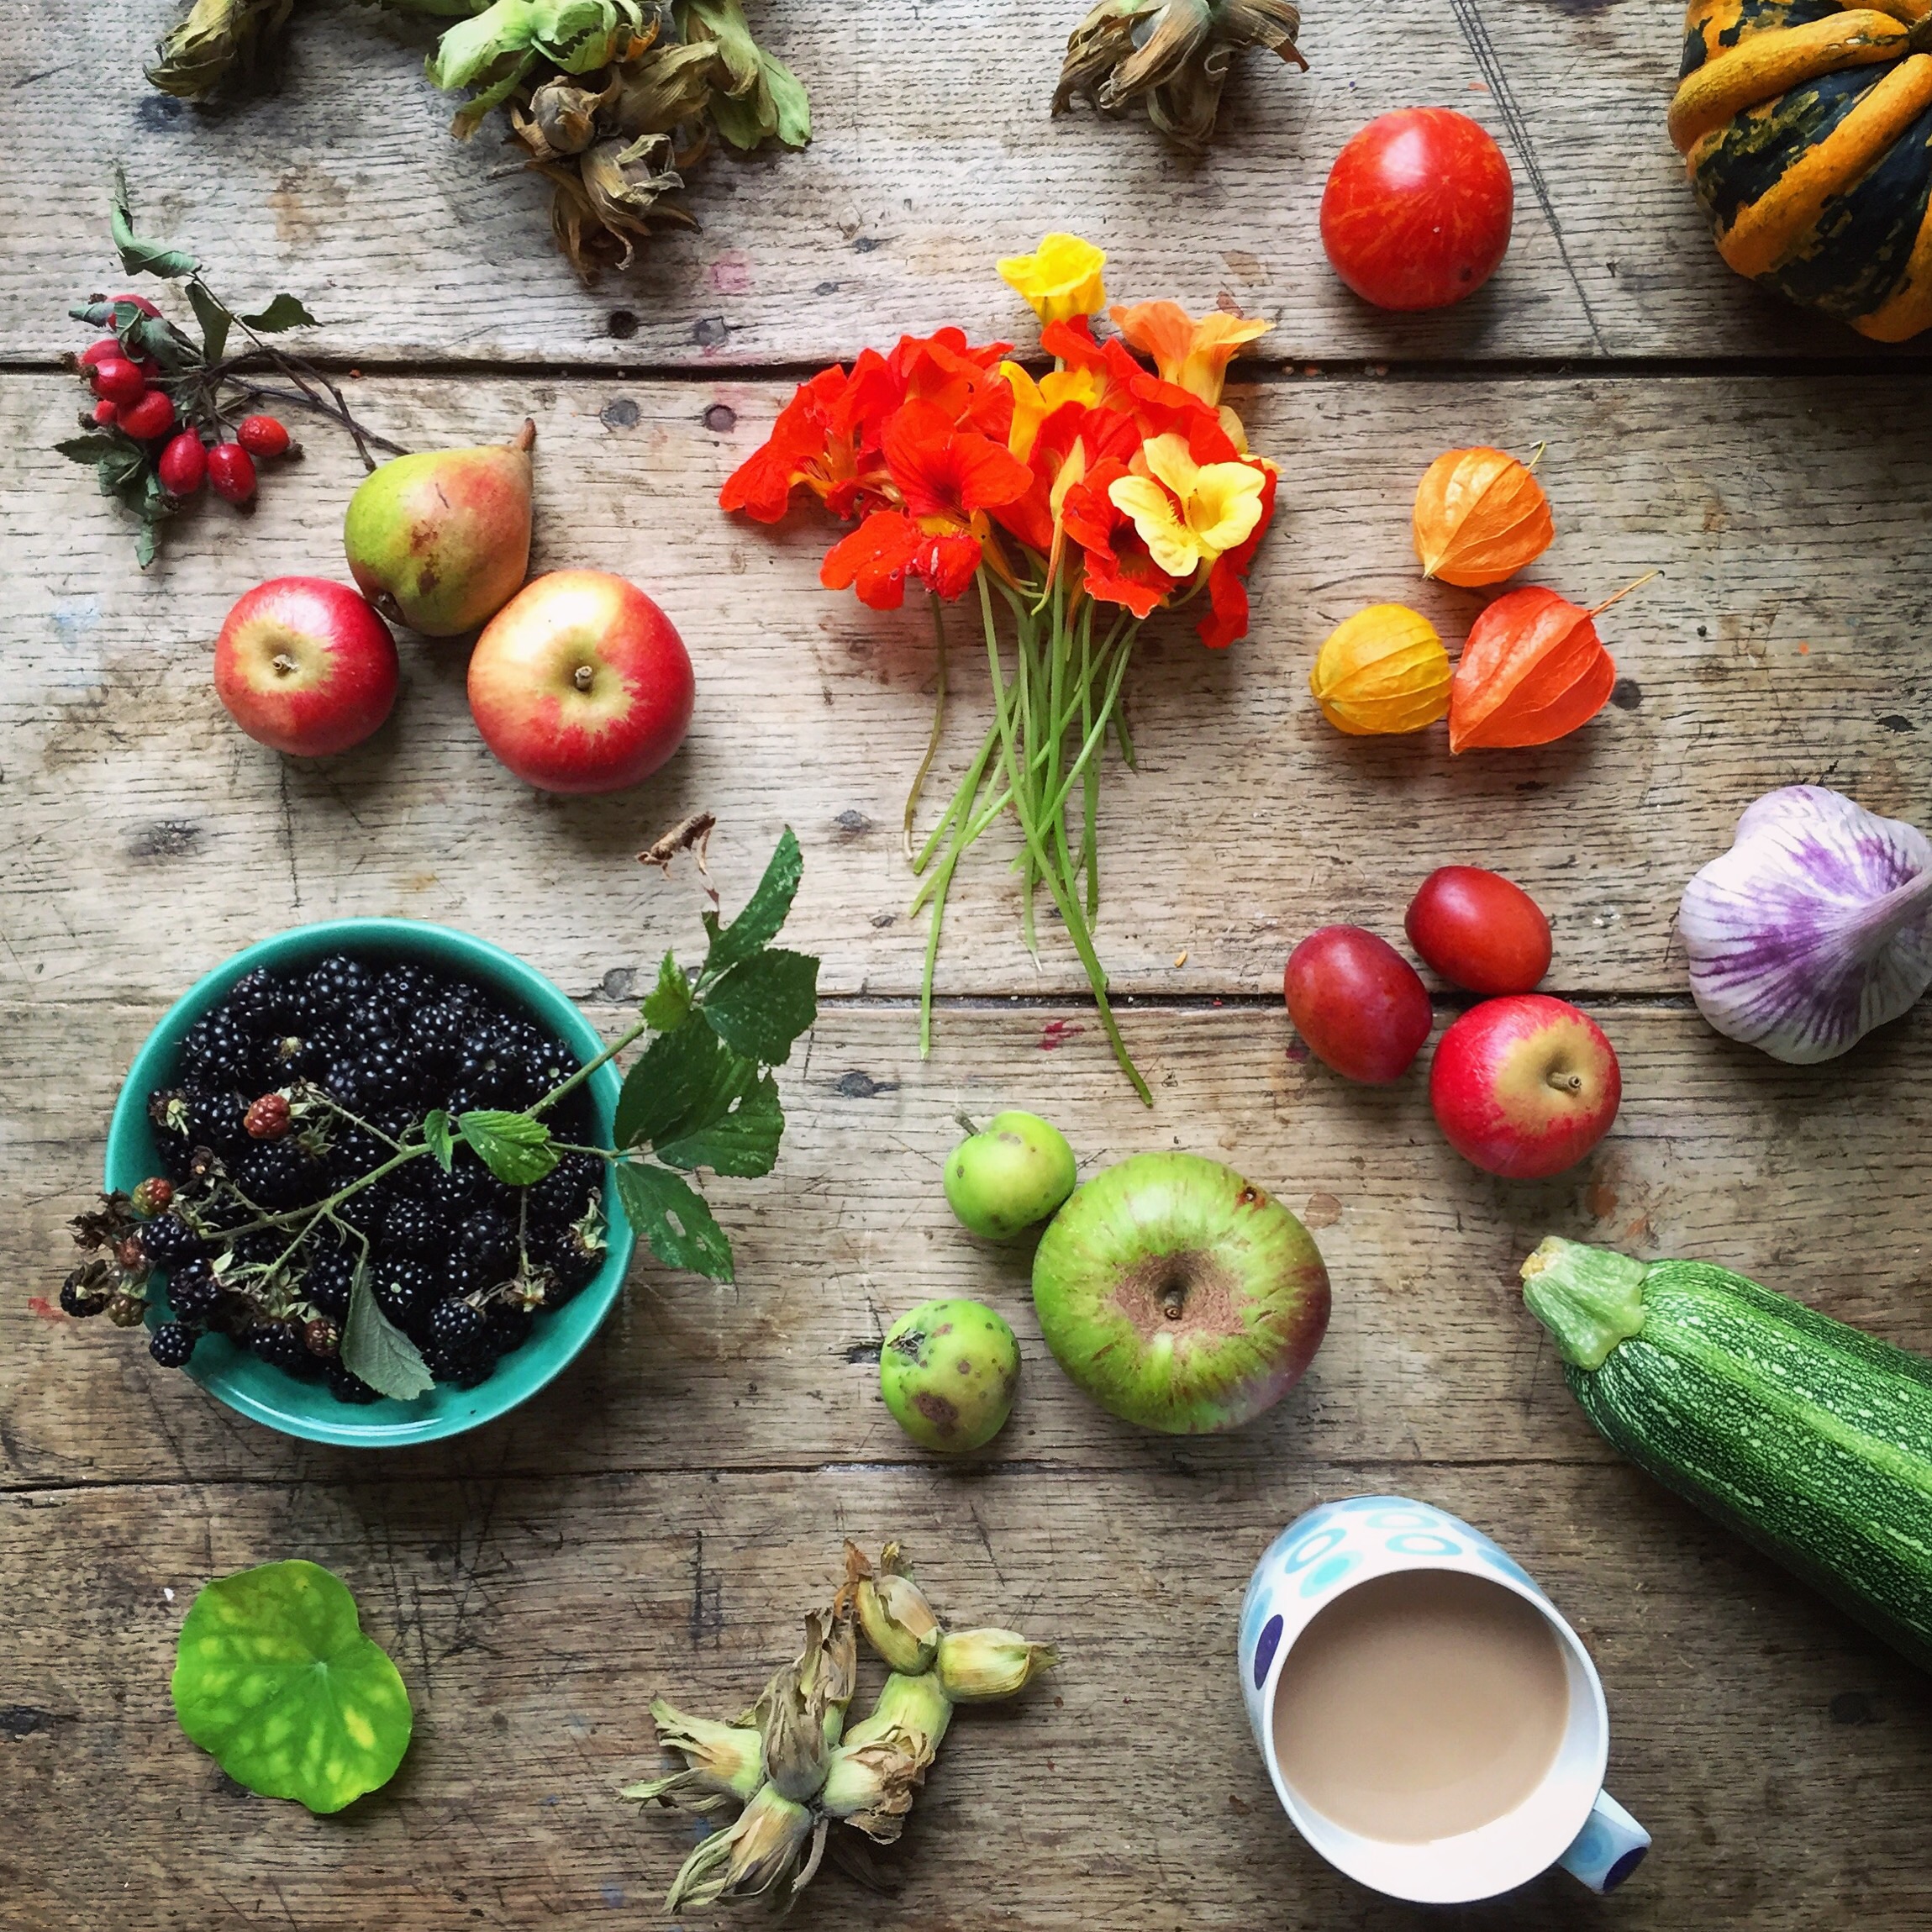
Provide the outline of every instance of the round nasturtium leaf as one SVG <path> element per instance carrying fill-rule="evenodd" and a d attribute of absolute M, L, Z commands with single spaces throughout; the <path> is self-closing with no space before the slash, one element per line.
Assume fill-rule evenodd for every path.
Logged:
<path fill-rule="evenodd" d="M 336 1576 L 310 1562 L 297 1560 L 268 1564 L 212 1582 L 200 1591 L 182 1626 L 171 1687 L 178 1719 L 190 1740 L 212 1754 L 230 1777 L 261 1796 L 296 1799 L 314 1813 L 332 1813 L 388 1782 L 411 1740 L 413 1716 L 407 1691 L 391 1658 L 361 1630 L 355 1598 Z"/>

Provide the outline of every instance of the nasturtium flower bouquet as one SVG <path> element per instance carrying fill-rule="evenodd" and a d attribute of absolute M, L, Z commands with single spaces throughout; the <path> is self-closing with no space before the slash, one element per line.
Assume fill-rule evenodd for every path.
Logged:
<path fill-rule="evenodd" d="M 1198 322 L 1169 301 L 1108 309 L 1118 334 L 1098 334 L 1094 319 L 1105 306 L 1102 251 L 1076 236 L 1050 234 L 1033 255 L 1000 261 L 998 272 L 1034 307 L 1053 367 L 1036 376 L 1001 343 L 973 345 L 954 327 L 827 369 L 798 388 L 764 444 L 725 482 L 720 503 L 770 524 L 780 520 L 801 486 L 852 527 L 827 553 L 820 580 L 879 610 L 899 608 L 912 582 L 930 593 L 938 660 L 933 734 L 904 809 L 908 849 L 920 881 L 913 908 L 929 908 L 920 1016 L 921 1053 L 929 1050 L 931 987 L 945 899 L 959 860 L 996 819 L 1010 811 L 1022 835 L 1023 936 L 1033 949 L 1037 890 L 1045 887 L 1087 973 L 1113 1050 L 1144 1102 L 1150 1097 L 1119 1034 L 1091 929 L 1099 906 L 1096 819 L 1101 761 L 1110 734 L 1130 767 L 1134 756 L 1122 707 L 1124 685 L 1140 623 L 1156 610 L 1203 602 L 1198 634 L 1208 648 L 1226 648 L 1248 629 L 1247 572 L 1273 512 L 1275 466 L 1248 450 L 1241 421 L 1220 399 L 1228 362 L 1269 324 L 1217 312 Z M 991 672 L 994 717 L 945 812 L 915 850 L 913 834 L 920 796 L 940 740 L 946 695 L 946 640 L 942 607 L 975 592 Z"/>

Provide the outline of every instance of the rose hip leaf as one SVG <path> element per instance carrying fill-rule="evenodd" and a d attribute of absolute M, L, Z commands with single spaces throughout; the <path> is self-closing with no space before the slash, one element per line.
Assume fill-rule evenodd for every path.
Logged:
<path fill-rule="evenodd" d="M 198 264 L 192 256 L 139 238 L 134 234 L 124 173 L 117 166 L 111 208 L 111 232 L 124 269 L 130 273 L 147 273 L 171 280 L 195 274 Z"/>
<path fill-rule="evenodd" d="M 202 331 L 203 355 L 209 363 L 218 361 L 223 355 L 234 317 L 197 280 L 190 282 L 187 292 Z"/>
<path fill-rule="evenodd" d="M 118 460 L 129 453 L 126 445 L 108 436 L 84 435 L 63 440 L 55 445 L 55 451 L 71 461 L 94 465 L 104 460 Z"/>
<path fill-rule="evenodd" d="M 685 1130 L 654 1140 L 654 1152 L 667 1166 L 688 1171 L 703 1167 L 732 1177 L 756 1178 L 769 1173 L 776 1163 L 784 1127 L 784 1119 L 775 1079 L 741 1062 L 735 1063 L 750 1077 L 731 1099 L 726 1110 Z"/>
<path fill-rule="evenodd" d="M 424 1143 L 445 1172 L 452 1171 L 455 1140 L 450 1117 L 446 1111 L 438 1108 L 425 1115 L 422 1128 Z"/>
<path fill-rule="evenodd" d="M 787 826 L 755 893 L 729 926 L 716 931 L 714 917 L 708 916 L 706 923 L 714 932 L 701 977 L 713 980 L 755 955 L 776 934 L 785 922 L 802 877 L 802 854 L 795 834 Z"/>
<path fill-rule="evenodd" d="M 783 1064 L 795 1040 L 812 1026 L 816 1016 L 816 982 L 820 963 L 817 957 L 782 949 L 766 949 L 742 961 L 712 984 L 703 997 L 701 1011 L 726 1045 L 740 1056 L 769 1066 Z"/>
<path fill-rule="evenodd" d="M 668 1033 L 677 1028 L 689 1014 L 692 1004 L 692 991 L 689 981 L 672 955 L 668 950 L 661 961 L 656 987 L 641 1003 L 641 1017 L 658 1033 Z"/>
<path fill-rule="evenodd" d="M 619 1162 L 615 1170 L 619 1196 L 633 1229 L 666 1266 L 689 1270 L 724 1283 L 734 1280 L 731 1245 L 701 1195 L 677 1176 L 660 1166 L 632 1159 Z"/>
<path fill-rule="evenodd" d="M 461 1134 L 496 1178 L 511 1187 L 529 1186 L 542 1179 L 555 1167 L 559 1160 L 547 1126 L 528 1113 L 501 1110 L 471 1110 L 460 1116 L 457 1124 Z"/>
<path fill-rule="evenodd" d="M 701 1018 L 692 1016 L 674 1031 L 657 1036 L 626 1075 L 614 1118 L 615 1140 L 620 1148 L 644 1145 L 725 1109 L 742 1082 L 738 1063 Z"/>
<path fill-rule="evenodd" d="M 434 1382 L 414 1342 L 385 1316 L 368 1282 L 366 1261 L 355 1268 L 340 1348 L 342 1364 L 380 1395 L 409 1402 L 430 1391 Z"/>
<path fill-rule="evenodd" d="M 261 1796 L 295 1799 L 316 1814 L 334 1813 L 391 1779 L 408 1748 L 413 1723 L 408 1694 L 392 1661 L 360 1627 L 355 1599 L 340 1579 L 312 1562 L 291 1561 L 271 1563 L 213 1581 L 199 1592 L 182 1629 L 171 1687 L 178 1720 L 191 1741 L 213 1755 L 230 1777 Z"/>
<path fill-rule="evenodd" d="M 255 313 L 241 315 L 239 318 L 243 324 L 261 333 L 271 334 L 282 333 L 294 328 L 319 326 L 298 298 L 285 292 L 277 294 L 264 309 Z"/>

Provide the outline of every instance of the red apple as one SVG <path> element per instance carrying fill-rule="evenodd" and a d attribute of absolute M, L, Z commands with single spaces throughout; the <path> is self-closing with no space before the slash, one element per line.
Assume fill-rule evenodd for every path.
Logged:
<path fill-rule="evenodd" d="M 1614 1051 L 1599 1028 L 1578 1008 L 1550 996 L 1529 993 L 1482 1001 L 1448 1028 L 1437 1048 L 1430 1070 L 1430 1102 L 1439 1124 L 1453 1147 L 1477 1166 L 1509 1178 L 1542 1178 L 1561 1172 L 1582 1159 L 1606 1134 L 1618 1113 L 1621 1091 L 1620 1071 Z"/>
<path fill-rule="evenodd" d="M 662 766 L 679 747 L 692 716 L 695 682 L 690 659 L 678 634 L 654 602 L 627 581 L 601 571 L 571 570 L 546 574 L 526 586 L 491 619 L 476 642 L 469 666 L 468 696 L 476 725 L 490 749 L 513 773 L 540 789 L 565 793 L 602 793 L 634 786 Z"/>
<path fill-rule="evenodd" d="M 365 740 L 381 725 L 392 708 L 398 685 L 398 659 L 389 629 L 357 591 L 324 579 L 292 576 L 269 580 L 245 594 L 230 610 L 215 644 L 214 682 L 221 702 L 246 734 L 281 752 L 313 757 L 346 750 Z"/>

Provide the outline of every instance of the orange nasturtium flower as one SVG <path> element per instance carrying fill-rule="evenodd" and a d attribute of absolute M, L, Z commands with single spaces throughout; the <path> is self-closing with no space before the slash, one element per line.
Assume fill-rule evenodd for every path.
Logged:
<path fill-rule="evenodd" d="M 1129 345 L 1151 358 L 1161 379 L 1187 390 L 1212 406 L 1220 403 L 1228 364 L 1244 345 L 1271 330 L 1272 324 L 1215 311 L 1197 321 L 1177 304 L 1166 300 L 1110 308 L 1109 315 Z"/>
<path fill-rule="evenodd" d="M 1550 742 L 1579 728 L 1604 707 L 1615 682 L 1615 667 L 1592 621 L 1595 616 L 1542 587 L 1524 587 L 1495 599 L 1475 621 L 1457 665 L 1450 692 L 1450 750 L 1535 745 Z"/>
<path fill-rule="evenodd" d="M 1026 299 L 1043 324 L 1097 313 L 1106 305 L 1102 272 L 1107 257 L 1102 250 L 1073 234 L 1055 232 L 1044 236 L 1033 255 L 999 259 L 996 267 L 1002 278 Z"/>
<path fill-rule="evenodd" d="M 1420 613 L 1397 604 L 1371 605 L 1339 625 L 1324 643 L 1310 675 L 1310 689 L 1324 716 L 1335 728 L 1350 735 L 1404 734 L 1421 729 L 1440 719 L 1449 709 L 1451 673 L 1448 652 L 1435 629 Z"/>
<path fill-rule="evenodd" d="M 1554 539 L 1553 521 L 1546 497 L 1527 466 L 1498 449 L 1478 447 L 1447 452 L 1430 465 L 1419 485 L 1413 513 L 1413 538 L 1425 576 L 1470 588 L 1500 582 L 1541 554 Z"/>
<path fill-rule="evenodd" d="M 1146 473 L 1130 473 L 1114 481 L 1109 489 L 1110 500 L 1132 519 L 1156 564 L 1178 581 L 1242 545 L 1261 521 L 1266 471 L 1256 464 L 1241 461 L 1196 462 L 1186 438 L 1170 431 L 1147 440 L 1137 461 Z"/>

